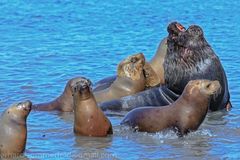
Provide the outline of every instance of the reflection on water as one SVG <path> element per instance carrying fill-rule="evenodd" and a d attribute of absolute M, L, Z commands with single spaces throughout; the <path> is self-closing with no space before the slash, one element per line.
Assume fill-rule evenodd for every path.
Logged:
<path fill-rule="evenodd" d="M 240 83 L 239 78 L 240 58 L 239 49 L 240 33 L 238 28 L 240 21 L 238 13 L 240 6 L 238 1 L 227 2 L 223 0 L 215 1 L 195 1 L 185 0 L 180 3 L 176 0 L 163 2 L 154 0 L 144 1 L 95 1 L 97 0 L 83 2 L 73 1 L 37 1 L 1 0 L 0 5 L 0 33 L 1 37 L 0 46 L 0 68 L 1 72 L 0 81 L 0 112 L 13 103 L 27 99 L 31 100 L 35 103 L 50 101 L 55 98 L 62 92 L 67 81 L 76 76 L 84 76 L 89 78 L 94 82 L 104 77 L 115 74 L 118 62 L 131 54 L 138 52 L 143 52 L 149 60 L 154 54 L 160 40 L 167 35 L 166 28 L 167 24 L 175 20 L 179 21 L 187 27 L 191 24 L 199 24 L 203 29 L 207 39 L 221 60 L 227 74 L 233 107 L 230 112 L 215 112 L 209 113 L 199 130 L 182 138 L 178 138 L 175 133 L 170 131 L 153 134 L 134 132 L 130 129 L 119 125 L 126 112 L 106 112 L 113 125 L 114 135 L 104 138 L 99 138 L 76 136 L 73 132 L 73 113 L 43 112 L 31 112 L 28 121 L 28 137 L 26 149 L 23 159 L 131 159 L 158 159 L 162 158 L 181 159 L 238 159 L 240 139 L 240 112 L 239 108 L 240 104 L 239 98 Z"/>

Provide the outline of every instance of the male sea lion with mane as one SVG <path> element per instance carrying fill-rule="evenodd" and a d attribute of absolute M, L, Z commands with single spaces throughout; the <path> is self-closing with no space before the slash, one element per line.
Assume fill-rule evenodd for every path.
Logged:
<path fill-rule="evenodd" d="M 222 89 L 220 93 L 211 99 L 209 110 L 214 111 L 225 108 L 231 108 L 230 97 L 228 88 L 228 84 L 225 72 L 218 57 L 213 50 L 204 37 L 203 31 L 201 27 L 196 25 L 191 25 L 186 32 L 181 32 L 176 40 L 175 45 L 171 46 L 169 44 L 169 50 L 172 50 L 172 52 L 167 53 L 166 58 L 164 65 L 164 69 L 166 72 L 165 80 L 168 88 L 178 94 L 181 94 L 183 90 L 187 83 L 191 80 L 199 79 L 218 80 L 220 83 Z"/>
<path fill-rule="evenodd" d="M 32 103 L 30 101 L 26 101 L 20 103 L 14 104 L 9 107 L 4 111 L 0 117 L 0 159 L 3 158 L 13 158 L 16 156 L 20 155 L 24 152 L 26 144 L 27 136 L 27 123 L 26 121 L 29 114 L 31 110 Z"/>
<path fill-rule="evenodd" d="M 128 125 L 139 131 L 148 132 L 157 132 L 162 131 L 169 128 L 175 130 L 179 136 L 182 136 L 188 133 L 188 132 L 197 130 L 200 125 L 203 121 L 207 113 L 209 104 L 211 99 L 211 96 L 215 94 L 219 91 L 221 87 L 218 81 L 202 80 L 191 80 L 186 86 L 181 96 L 173 103 L 169 105 L 161 107 L 143 107 L 135 109 L 129 112 L 124 118 L 120 124 Z"/>

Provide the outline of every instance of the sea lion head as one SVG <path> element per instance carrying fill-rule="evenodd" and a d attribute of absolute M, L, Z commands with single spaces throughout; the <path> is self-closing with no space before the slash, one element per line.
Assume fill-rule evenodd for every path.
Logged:
<path fill-rule="evenodd" d="M 176 39 L 180 32 L 185 32 L 186 30 L 184 26 L 178 22 L 173 22 L 169 24 L 167 28 L 168 34 L 169 32 L 168 39 L 172 39 L 172 40 Z"/>
<path fill-rule="evenodd" d="M 202 79 L 203 80 L 193 80 L 189 81 L 184 90 L 183 93 L 184 94 L 189 97 L 195 97 L 196 99 L 202 96 L 203 97 L 210 97 L 208 98 L 209 100 L 212 95 L 217 95 L 221 90 L 221 86 L 219 82 L 219 81 L 216 80 L 214 81 Z"/>
<path fill-rule="evenodd" d="M 179 35 L 177 39 L 177 41 L 178 45 L 183 46 L 189 48 L 196 48 L 196 47 L 200 48 L 207 45 L 208 44 L 204 37 L 204 35 L 203 31 L 201 27 L 197 25 L 192 25 L 185 31 L 187 32 L 183 32 L 179 33 Z"/>
<path fill-rule="evenodd" d="M 18 124 L 26 124 L 26 121 L 27 117 L 29 114 L 31 110 L 32 106 L 32 102 L 28 100 L 26 101 L 14 104 L 10 107 L 4 112 L 4 117 L 8 117 L 9 120 Z"/>
<path fill-rule="evenodd" d="M 139 80 L 143 74 L 143 70 L 145 63 L 145 58 L 143 54 L 144 53 L 140 53 L 130 56 L 121 62 L 120 63 L 118 66 L 117 72 L 119 77 L 127 77 L 133 80 Z"/>
<path fill-rule="evenodd" d="M 87 98 L 91 97 L 92 86 L 92 82 L 88 79 L 84 77 L 79 78 L 81 77 L 79 77 L 78 81 L 75 82 L 75 84 L 73 84 L 72 89 L 73 96 L 76 97 L 76 96 L 82 100 L 89 99 Z"/>

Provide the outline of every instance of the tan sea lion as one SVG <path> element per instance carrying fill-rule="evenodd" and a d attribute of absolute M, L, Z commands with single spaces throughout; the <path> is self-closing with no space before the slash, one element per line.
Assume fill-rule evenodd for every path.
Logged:
<path fill-rule="evenodd" d="M 74 84 L 82 79 L 81 77 L 76 77 L 74 78 L 73 78 L 68 81 L 62 94 L 54 100 L 50 102 L 37 104 L 33 105 L 33 109 L 35 110 L 44 111 L 49 111 L 56 110 L 66 112 L 72 112 L 73 110 L 73 101 L 72 94 L 73 94 L 71 89 Z"/>
<path fill-rule="evenodd" d="M 156 132 L 164 130 L 168 128 L 174 129 L 180 137 L 186 134 L 190 131 L 196 131 L 204 119 L 208 111 L 208 109 L 212 95 L 214 95 L 221 90 L 221 87 L 219 81 L 201 80 L 193 80 L 189 81 L 180 97 L 173 103 L 169 105 L 161 107 L 148 107 L 138 108 L 133 110 L 126 115 L 121 124 L 127 124 L 140 131 L 149 132 Z"/>
<path fill-rule="evenodd" d="M 95 97 L 97 102 L 101 102 L 120 98 L 124 96 L 131 95 L 144 90 L 145 88 L 145 80 L 143 68 L 145 63 L 145 58 L 143 54 L 139 53 L 134 55 L 130 56 L 121 62 L 118 66 L 117 73 L 117 77 L 114 81 L 110 86 L 110 87 L 100 91 L 95 91 L 94 94 Z"/>
<path fill-rule="evenodd" d="M 78 135 L 88 136 L 101 137 L 109 135 L 107 134 L 112 134 L 112 127 L 111 123 L 98 106 L 96 101 L 91 90 L 91 84 L 90 80 L 87 79 L 83 77 L 82 76 L 81 80 L 76 83 L 72 89 L 73 94 L 74 108 L 74 132 Z"/>
<path fill-rule="evenodd" d="M 26 144 L 27 136 L 27 125 L 26 121 L 29 114 L 31 110 L 32 103 L 30 101 L 27 101 L 11 105 L 10 107 L 3 112 L 0 118 L 0 159 L 6 157 L 4 158 L 9 158 L 13 157 L 18 156 L 24 152 Z"/>

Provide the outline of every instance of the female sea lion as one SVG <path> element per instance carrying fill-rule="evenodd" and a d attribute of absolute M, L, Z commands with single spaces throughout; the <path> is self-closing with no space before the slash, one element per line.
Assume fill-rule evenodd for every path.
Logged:
<path fill-rule="evenodd" d="M 95 97 L 97 102 L 110 101 L 108 100 L 118 99 L 124 96 L 131 95 L 144 90 L 145 88 L 145 80 L 143 68 L 145 63 L 145 58 L 143 54 L 139 53 L 134 55 L 130 56 L 121 62 L 118 66 L 117 73 L 117 77 L 114 81 L 110 86 L 110 87 L 100 91 L 95 91 L 94 94 Z"/>
<path fill-rule="evenodd" d="M 73 78 L 68 81 L 62 94 L 54 100 L 46 103 L 42 103 L 33 105 L 33 109 L 35 110 L 44 111 L 49 111 L 56 110 L 64 112 L 72 112 L 73 110 L 73 101 L 72 94 L 73 94 L 71 89 L 74 84 L 82 79 L 81 77 L 76 77 L 74 78 Z"/>
<path fill-rule="evenodd" d="M 4 158 L 4 157 L 8 158 L 17 156 L 24 152 L 26 144 L 27 136 L 27 125 L 26 121 L 29 114 L 31 110 L 32 103 L 30 101 L 27 101 L 23 102 L 11 105 L 10 107 L 3 112 L 0 118 L 0 157 Z"/>
<path fill-rule="evenodd" d="M 111 123 L 101 110 L 97 105 L 97 103 L 94 97 L 90 87 L 91 83 L 90 80 L 87 79 L 83 77 L 82 76 L 81 80 L 76 83 L 72 88 L 74 105 L 74 131 L 77 135 L 90 136 L 101 137 L 109 135 L 107 134 L 112 134 L 112 127 Z"/>
<path fill-rule="evenodd" d="M 224 70 L 219 59 L 205 39 L 203 33 L 202 29 L 198 26 L 194 25 L 189 27 L 186 31 L 178 33 L 178 36 L 169 34 L 167 43 L 168 47 L 166 56 L 165 56 L 163 65 L 164 69 L 164 74 L 165 82 L 166 86 L 162 86 L 144 91 L 131 96 L 124 97 L 117 100 L 105 102 L 99 105 L 104 109 L 115 108 L 129 110 L 134 108 L 148 105 L 155 106 L 163 105 L 167 105 L 175 101 L 179 96 L 182 92 L 187 83 L 191 80 L 200 79 L 217 80 L 220 82 L 222 90 L 215 98 L 211 100 L 209 110 L 213 111 L 220 110 L 226 108 L 230 108 L 231 106 L 227 80 Z"/>
<path fill-rule="evenodd" d="M 122 124 L 130 125 L 132 127 L 140 131 L 147 132 L 156 132 L 164 130 L 168 128 L 174 129 L 178 134 L 180 136 L 186 135 L 189 131 L 193 131 L 197 130 L 200 125 L 203 121 L 207 113 L 209 104 L 211 99 L 211 96 L 215 94 L 219 91 L 221 87 L 219 81 L 201 80 L 193 80 L 189 81 L 182 94 L 175 102 L 169 105 L 161 107 L 148 107 L 138 108 L 133 110 L 127 114 L 121 123 Z"/>

